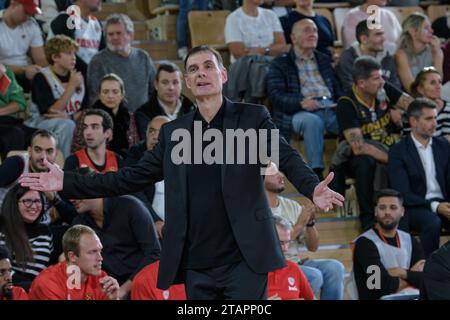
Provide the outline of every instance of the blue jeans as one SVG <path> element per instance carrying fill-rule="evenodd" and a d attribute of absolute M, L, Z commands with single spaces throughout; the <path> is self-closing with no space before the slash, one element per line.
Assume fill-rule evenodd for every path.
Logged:
<path fill-rule="evenodd" d="M 303 136 L 304 141 L 304 145 L 308 163 L 313 169 L 324 168 L 323 154 L 324 144 L 324 136 L 325 132 L 336 134 L 338 134 L 338 126 L 334 109 L 321 109 L 313 112 L 301 111 L 294 114 L 292 118 L 292 128 L 294 132 Z"/>
<path fill-rule="evenodd" d="M 179 11 L 177 19 L 176 28 L 176 34 L 177 44 L 178 48 L 187 47 L 188 45 L 187 33 L 188 27 L 188 15 L 189 11 L 193 10 L 207 10 L 209 1 L 207 0 L 179 0 Z"/>
<path fill-rule="evenodd" d="M 306 260 L 303 265 L 300 265 L 301 269 L 305 275 L 316 297 L 320 288 L 320 300 L 342 300 L 344 296 L 344 278 L 345 270 L 343 265 L 340 261 L 333 259 L 315 259 L 311 260 Z"/>

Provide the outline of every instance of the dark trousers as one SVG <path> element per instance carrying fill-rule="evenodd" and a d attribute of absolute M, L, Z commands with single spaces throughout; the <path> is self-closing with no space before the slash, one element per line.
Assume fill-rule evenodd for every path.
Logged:
<path fill-rule="evenodd" d="M 335 177 L 330 185 L 331 189 L 345 195 L 345 181 L 346 177 L 351 177 L 355 179 L 355 188 L 360 211 L 360 221 L 363 229 L 366 230 L 370 229 L 374 224 L 374 182 L 376 167 L 376 160 L 371 157 L 366 155 L 354 156 L 339 167 L 331 169 L 335 172 Z"/>
<path fill-rule="evenodd" d="M 411 230 L 414 231 L 419 232 L 420 241 L 424 250 L 425 257 L 427 257 L 433 252 L 438 249 L 440 240 L 440 233 L 442 226 L 449 231 L 450 222 L 438 214 L 431 211 L 431 209 L 422 207 L 420 208 L 406 208 L 404 217 L 400 220 L 399 229 L 408 232 Z"/>
<path fill-rule="evenodd" d="M 245 261 L 235 263 L 226 265 L 220 267 L 194 270 L 186 270 L 185 281 L 185 285 L 187 297 L 190 300 L 267 300 L 267 273 L 263 274 L 257 274 L 250 269 Z"/>

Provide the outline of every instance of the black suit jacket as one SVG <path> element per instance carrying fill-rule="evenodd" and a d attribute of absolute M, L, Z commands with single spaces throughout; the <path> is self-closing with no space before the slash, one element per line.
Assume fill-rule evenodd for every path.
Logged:
<path fill-rule="evenodd" d="M 410 134 L 409 134 L 398 143 L 391 147 L 389 153 L 388 172 L 391 187 L 403 194 L 405 207 L 425 207 L 430 208 L 431 201 L 425 199 L 427 189 L 425 172 L 419 154 Z M 436 170 L 436 178 L 443 194 L 445 200 L 449 200 L 450 172 L 450 146 L 446 139 L 441 137 L 432 137 L 432 149 Z"/>
<path fill-rule="evenodd" d="M 162 244 L 161 260 L 158 277 L 158 287 L 165 290 L 173 283 L 182 281 L 182 271 L 180 265 L 186 237 L 188 204 L 187 193 L 187 164 L 175 165 L 171 159 L 171 152 L 178 142 L 170 140 L 175 129 L 192 130 L 195 112 L 191 112 L 164 125 L 160 131 L 159 142 L 152 151 L 147 151 L 139 163 L 131 167 L 126 167 L 115 173 L 91 176 L 80 176 L 65 172 L 63 193 L 67 198 L 87 197 L 94 198 L 132 193 L 142 189 L 151 183 L 164 179 L 165 183 L 165 232 Z M 225 206 L 236 241 L 243 257 L 253 271 L 257 273 L 265 273 L 285 266 L 284 258 L 265 193 L 260 164 L 224 164 L 222 168 L 222 189 Z M 311 198 L 315 187 L 319 182 L 317 177 L 296 151 L 281 138 L 279 142 L 280 169 L 301 193 Z M 226 99 L 224 105 L 225 109 L 223 129 L 276 129 L 266 108 L 262 106 L 239 103 L 234 103 Z"/>

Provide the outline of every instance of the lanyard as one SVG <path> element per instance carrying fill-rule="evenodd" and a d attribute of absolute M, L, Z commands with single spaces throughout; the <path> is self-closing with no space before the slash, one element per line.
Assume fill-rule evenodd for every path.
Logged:
<path fill-rule="evenodd" d="M 381 231 L 379 227 L 380 226 L 376 226 L 376 228 L 378 231 L 380 237 L 384 243 L 389 244 L 385 237 Z M 397 231 L 395 235 L 396 241 L 396 247 L 399 248 L 401 247 L 399 239 L 398 233 Z"/>

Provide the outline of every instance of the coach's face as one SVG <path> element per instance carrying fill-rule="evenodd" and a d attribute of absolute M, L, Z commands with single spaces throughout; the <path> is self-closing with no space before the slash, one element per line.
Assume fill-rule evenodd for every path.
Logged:
<path fill-rule="evenodd" d="M 223 85 L 227 80 L 227 74 L 226 70 L 218 61 L 213 53 L 208 51 L 203 51 L 192 55 L 188 59 L 186 65 L 186 71 L 185 78 L 186 84 L 196 98 L 204 98 L 212 96 L 221 95 Z"/>

